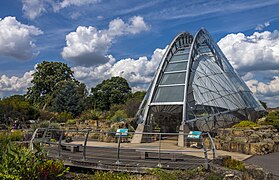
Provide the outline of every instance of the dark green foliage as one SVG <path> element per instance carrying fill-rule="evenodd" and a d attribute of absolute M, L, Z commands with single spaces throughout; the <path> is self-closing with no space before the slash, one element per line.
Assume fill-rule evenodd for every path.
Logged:
<path fill-rule="evenodd" d="M 84 111 L 83 111 L 80 117 L 82 120 L 96 120 L 100 119 L 101 115 L 101 113 L 95 110 L 89 109 Z"/>
<path fill-rule="evenodd" d="M 25 98 L 24 96 L 20 95 L 14 95 L 0 100 L 0 121 L 1 121 L 6 124 L 10 124 L 13 123 L 9 121 L 14 120 L 18 120 L 22 123 L 24 123 L 28 120 L 31 119 L 35 119 L 38 117 L 39 113 Z"/>
<path fill-rule="evenodd" d="M 134 93 L 133 93 L 128 99 L 125 104 L 123 108 L 125 111 L 128 117 L 135 117 L 136 114 L 143 99 L 146 93 L 146 92 L 139 91 Z"/>
<path fill-rule="evenodd" d="M 50 110 L 61 113 L 62 112 L 66 112 L 70 113 L 74 116 L 78 116 L 84 109 L 84 99 L 86 95 L 86 86 L 83 84 L 76 81 L 70 80 L 66 81 L 61 81 L 57 83 L 57 88 L 54 90 L 53 97 L 50 107 Z"/>
<path fill-rule="evenodd" d="M 243 171 L 245 170 L 245 166 L 243 162 L 233 159 L 230 157 L 224 160 L 224 166 L 228 168 L 236 170 Z"/>
<path fill-rule="evenodd" d="M 73 117 L 71 113 L 63 112 L 60 113 L 56 116 L 55 121 L 59 123 L 65 123 L 67 120 L 72 119 L 73 119 Z"/>
<path fill-rule="evenodd" d="M 272 125 L 277 129 L 279 130 L 279 111 L 272 111 L 274 112 L 269 112 L 269 113 L 266 117 L 266 122 L 264 124 Z"/>
<path fill-rule="evenodd" d="M 128 117 L 124 110 L 119 110 L 117 111 L 116 111 L 111 119 L 111 120 L 116 122 L 125 121 L 127 118 Z"/>
<path fill-rule="evenodd" d="M 124 78 L 120 77 L 113 77 L 110 79 L 104 80 L 102 83 L 97 85 L 96 87 L 91 89 L 91 97 L 92 105 L 94 109 L 96 108 L 102 110 L 102 111 L 110 109 L 111 105 L 116 104 L 124 104 L 127 99 L 131 93 L 131 89 L 129 86 L 128 82 Z"/>
<path fill-rule="evenodd" d="M 261 101 L 259 101 L 264 108 L 267 109 L 267 103 L 260 100 Z"/>
<path fill-rule="evenodd" d="M 239 123 L 234 125 L 233 127 L 238 128 L 245 128 L 245 127 L 249 128 L 254 127 L 258 127 L 259 125 L 251 121 L 245 120 L 243 121 L 242 121 Z"/>
<path fill-rule="evenodd" d="M 74 80 L 73 76 L 73 72 L 65 63 L 57 62 L 51 62 L 43 61 L 43 62 L 37 65 L 36 69 L 37 71 L 32 75 L 33 77 L 32 81 L 33 85 L 32 87 L 28 88 L 28 91 L 27 96 L 30 101 L 36 104 L 41 108 L 45 109 L 51 102 L 53 97 L 53 93 L 56 88 L 57 88 L 57 84 L 62 81 L 73 80 Z"/>

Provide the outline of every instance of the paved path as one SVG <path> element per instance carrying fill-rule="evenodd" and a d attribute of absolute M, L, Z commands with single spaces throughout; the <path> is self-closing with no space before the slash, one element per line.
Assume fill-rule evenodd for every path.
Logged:
<path fill-rule="evenodd" d="M 279 152 L 269 154 L 260 156 L 254 156 L 244 161 L 247 163 L 252 164 L 253 164 L 257 165 L 272 173 L 274 175 L 274 179 L 279 179 Z"/>

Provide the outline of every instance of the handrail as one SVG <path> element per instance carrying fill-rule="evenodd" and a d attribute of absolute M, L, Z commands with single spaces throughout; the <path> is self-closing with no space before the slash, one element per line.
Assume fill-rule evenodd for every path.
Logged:
<path fill-rule="evenodd" d="M 111 154 L 109 154 L 107 158 L 105 155 L 104 159 L 110 159 L 115 160 L 115 164 L 118 165 L 122 164 L 121 161 L 127 159 L 123 155 L 124 159 L 120 158 L 120 155 L 123 149 L 123 153 L 129 149 L 133 149 L 133 152 L 141 152 L 148 151 L 145 153 L 158 153 L 157 160 L 158 160 L 157 167 L 163 167 L 165 162 L 162 158 L 166 157 L 161 154 L 171 153 L 175 154 L 181 153 L 182 155 L 187 155 L 187 152 L 199 153 L 203 153 L 205 168 L 208 168 L 209 159 L 208 158 L 208 152 L 212 151 L 214 160 L 216 157 L 216 148 L 213 140 L 209 132 L 202 133 L 200 139 L 198 139 L 198 143 L 201 143 L 203 149 L 197 150 L 184 148 L 182 149 L 174 148 L 176 149 L 171 149 L 167 147 L 162 146 L 166 142 L 162 140 L 162 136 L 178 136 L 182 134 L 178 133 L 169 133 L 147 132 L 129 132 L 124 134 L 127 135 L 141 134 L 148 135 L 155 135 L 154 141 L 156 141 L 159 143 L 152 144 L 152 148 L 143 148 L 139 146 L 130 146 L 126 144 L 121 147 L 122 142 L 122 138 L 125 137 L 122 132 L 95 131 L 90 129 L 84 130 L 66 130 L 60 129 L 37 128 L 33 134 L 30 143 L 30 149 L 33 149 L 33 144 L 36 139 L 36 134 L 40 131 L 44 131 L 43 135 L 46 134 L 45 130 L 49 133 L 60 132 L 59 140 L 55 142 L 46 142 L 43 137 L 37 142 L 43 143 L 47 143 L 53 147 L 57 146 L 56 150 L 58 157 L 63 158 L 63 153 L 61 144 L 63 139 L 65 136 L 65 132 L 70 133 L 68 132 L 82 133 L 82 136 L 78 135 L 78 139 L 83 138 L 83 144 L 82 142 L 83 149 L 78 149 L 78 152 L 83 151 L 79 157 L 81 157 L 81 162 L 88 161 L 93 157 L 91 153 L 89 159 L 89 154 L 87 154 L 87 150 L 89 147 L 92 148 L 100 147 L 105 148 L 113 148 L 109 151 L 114 151 L 113 149 L 116 149 L 116 155 L 110 158 Z M 110 134 L 114 135 L 115 138 L 117 138 L 117 144 L 112 146 L 108 144 L 104 145 L 100 144 L 100 146 L 96 145 L 88 145 L 88 141 L 89 142 L 95 142 L 95 139 L 91 141 L 89 137 L 90 133 L 105 134 L 109 135 Z M 211 148 L 207 148 L 204 142 L 205 135 L 209 138 L 211 144 Z M 181 163 L 194 163 L 193 161 L 189 161 L 181 161 Z M 74 152 L 76 151 L 76 147 L 71 147 L 71 151 Z M 186 137 L 189 133 L 183 133 Z M 71 154 L 67 154 L 67 157 L 71 157 Z M 76 158 L 76 155 L 73 154 L 73 157 Z M 181 156 L 183 157 L 187 159 L 186 156 Z M 71 143 L 69 143 L 69 148 L 70 147 Z M 200 157 L 201 154 L 197 155 Z"/>

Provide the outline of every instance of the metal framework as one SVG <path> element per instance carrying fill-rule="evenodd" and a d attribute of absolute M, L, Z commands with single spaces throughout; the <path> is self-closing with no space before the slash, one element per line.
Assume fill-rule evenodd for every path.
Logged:
<path fill-rule="evenodd" d="M 180 125 L 186 125 L 191 129 L 196 129 L 204 131 L 211 131 L 216 128 L 226 126 L 244 119 L 254 120 L 266 112 L 265 110 L 249 89 L 242 79 L 238 75 L 213 39 L 206 30 L 201 28 L 194 37 L 189 33 L 186 32 L 178 34 L 173 40 L 165 53 L 143 100 L 136 116 L 138 124 L 151 127 L 152 129 L 152 124 L 156 118 L 164 118 L 165 114 L 172 114 L 180 121 Z"/>

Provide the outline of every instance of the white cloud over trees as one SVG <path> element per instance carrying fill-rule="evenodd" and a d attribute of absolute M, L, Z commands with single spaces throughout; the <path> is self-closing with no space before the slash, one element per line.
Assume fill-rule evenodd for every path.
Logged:
<path fill-rule="evenodd" d="M 14 93 L 21 94 L 26 92 L 28 87 L 30 87 L 31 86 L 32 74 L 36 71 L 32 70 L 27 72 L 21 77 L 14 76 L 10 77 L 9 77 L 5 75 L 0 76 L 0 97 L 6 96 Z"/>
<path fill-rule="evenodd" d="M 123 77 L 128 80 L 128 81 L 133 87 L 137 87 L 139 89 L 143 89 L 151 80 L 155 71 L 156 71 L 158 65 L 166 49 L 161 49 L 157 48 L 154 52 L 150 59 L 144 56 L 137 59 L 128 58 L 117 61 L 111 56 L 108 56 L 110 60 L 107 63 L 96 66 L 87 67 L 79 66 L 74 67 L 71 69 L 75 72 L 74 74 L 75 78 L 85 83 L 90 87 L 92 87 L 99 83 L 103 80 L 109 78 L 113 76 L 119 76 Z"/>
<path fill-rule="evenodd" d="M 145 23 L 142 17 L 138 16 L 135 16 L 129 19 L 128 23 L 125 23 L 122 19 L 118 18 L 113 20 L 109 23 L 109 29 L 99 30 L 92 26 L 84 27 L 86 26 L 81 26 L 77 27 L 76 31 L 69 33 L 66 37 L 66 47 L 64 47 L 62 53 L 61 53 L 63 58 L 71 61 L 78 65 L 89 66 L 105 63 L 109 61 L 108 52 L 109 49 L 117 37 L 130 34 L 136 34 L 148 30 L 149 26 Z"/>
<path fill-rule="evenodd" d="M 40 29 L 34 26 L 27 25 L 23 24 L 18 21 L 17 21 L 15 17 L 8 16 L 3 19 L 0 19 L 0 56 L 5 56 L 14 58 L 20 60 L 26 60 L 30 59 L 35 56 L 40 52 L 36 50 L 36 46 L 32 39 L 33 36 L 37 36 L 44 33 L 40 30 Z"/>

